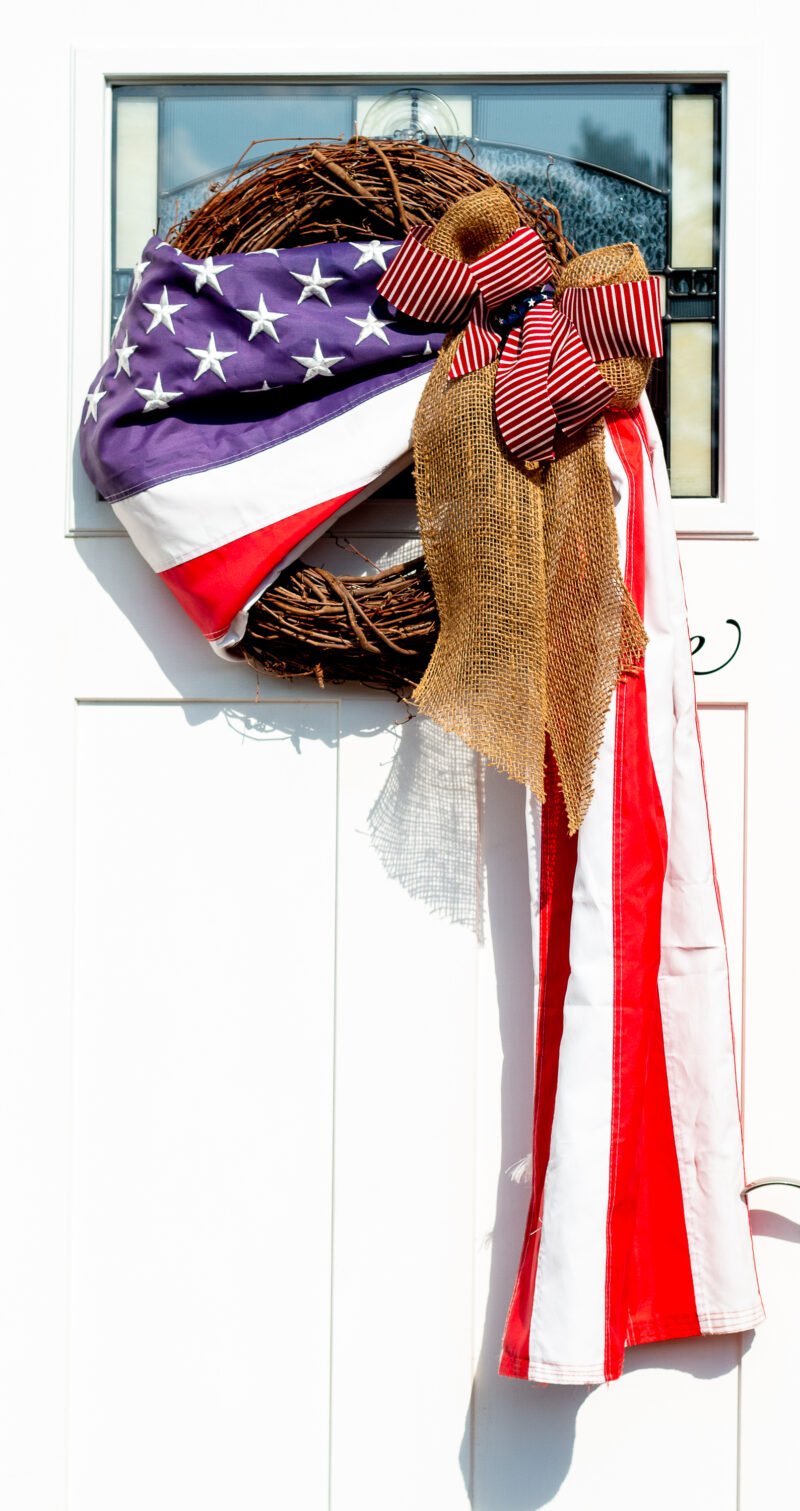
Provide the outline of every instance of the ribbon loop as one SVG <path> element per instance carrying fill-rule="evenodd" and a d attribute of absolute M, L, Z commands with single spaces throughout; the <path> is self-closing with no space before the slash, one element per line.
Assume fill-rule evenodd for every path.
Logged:
<path fill-rule="evenodd" d="M 533 228 L 525 226 L 512 233 L 499 247 L 468 264 L 425 247 L 430 227 L 414 227 L 377 287 L 379 292 L 401 312 L 420 320 L 450 327 L 467 322 L 449 369 L 450 380 L 461 378 L 499 359 L 495 382 L 495 410 L 500 433 L 512 453 L 524 460 L 548 460 L 553 457 L 556 426 L 570 436 L 599 416 L 611 403 L 615 391 L 598 369 L 597 362 L 625 356 L 656 357 L 663 354 L 659 286 L 657 278 L 566 289 L 556 308 L 552 270 L 543 240 Z"/>
<path fill-rule="evenodd" d="M 424 245 L 432 228 L 428 226 L 416 226 L 411 230 L 377 286 L 377 291 L 400 311 L 412 318 L 428 323 L 449 327 L 461 323 L 478 291 L 478 287 L 468 264 L 435 252 Z"/>

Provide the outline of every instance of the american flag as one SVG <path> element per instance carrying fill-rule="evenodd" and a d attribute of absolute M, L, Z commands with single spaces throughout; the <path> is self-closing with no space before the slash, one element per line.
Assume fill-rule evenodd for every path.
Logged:
<path fill-rule="evenodd" d="M 279 571 L 342 513 L 369 495 L 408 460 L 414 412 L 444 332 L 396 314 L 375 289 L 400 244 L 374 239 L 193 258 L 167 242 L 150 239 L 139 260 L 105 361 L 86 396 L 80 432 L 81 457 L 87 473 L 143 554 L 213 645 L 224 654 L 244 632 L 247 609 Z"/>

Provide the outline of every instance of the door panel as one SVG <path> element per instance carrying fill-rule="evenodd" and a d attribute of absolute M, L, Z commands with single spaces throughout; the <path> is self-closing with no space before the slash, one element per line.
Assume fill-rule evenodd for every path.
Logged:
<path fill-rule="evenodd" d="M 77 843 L 71 1298 L 71 1495 L 82 1511 L 104 1508 L 262 1507 L 267 1491 L 285 1505 L 321 1504 L 327 1493 L 336 852 L 337 704 L 318 705 L 311 733 L 308 705 L 277 703 L 273 711 L 206 700 L 165 703 L 81 703 L 77 715 Z"/>
<path fill-rule="evenodd" d="M 525 1511 L 538 1506 L 750 1511 L 787 1504 L 793 1490 L 799 1211 L 795 1192 L 763 1192 L 752 1203 L 767 1321 L 751 1341 L 705 1340 L 636 1350 L 620 1383 L 587 1393 L 497 1379 L 498 1346 L 524 1225 L 528 1194 L 504 1172 L 527 1151 L 531 1106 L 530 952 L 520 791 L 489 773 L 480 825 L 468 805 L 476 774 L 456 751 L 437 749 L 392 699 L 358 691 L 280 684 L 217 660 L 124 538 L 103 535 L 109 517 L 87 494 L 76 511 L 72 448 L 84 390 L 103 343 L 108 194 L 103 78 L 219 72 L 218 41 L 193 54 L 182 17 L 160 19 L 158 45 L 102 53 L 77 62 L 75 138 L 52 124 L 68 120 L 73 21 L 66 7 L 42 42 L 40 18 L 8 81 L 6 137 L 71 191 L 47 196 L 47 236 L 28 237 L 7 310 L 11 435 L 6 451 L 4 844 L 6 894 L 0 1062 L 0 1501 L 12 1511 L 215 1511 L 237 1508 Z M 781 246 L 794 245 L 798 210 L 784 189 L 796 91 L 792 51 L 664 41 L 661 14 L 646 17 L 623 56 L 603 14 L 578 9 L 570 40 L 508 50 L 506 34 L 416 52 L 422 70 L 535 68 L 562 78 L 593 71 L 731 73 L 727 145 L 723 501 L 680 518 L 686 530 L 749 531 L 760 510 L 763 540 L 693 539 L 682 546 L 692 630 L 707 639 L 695 669 L 723 666 L 737 619 L 742 648 L 722 670 L 698 680 L 711 812 L 731 959 L 750 1175 L 799 1174 L 796 852 L 797 703 L 793 679 L 799 522 L 771 391 L 792 391 L 797 315 L 789 300 L 775 322 L 753 294 L 753 184 L 763 206 L 781 205 Z M 394 21 L 371 15 L 367 40 L 348 39 L 344 68 L 368 73 L 401 66 Z M 404 550 L 410 517 L 374 507 L 347 531 L 374 559 Z M 298 68 L 297 45 L 287 32 L 261 51 L 249 42 L 224 61 L 231 76 Z M 336 65 L 325 29 L 304 38 L 303 68 L 323 73 Z M 473 880 L 482 858 L 487 866 L 485 942 L 475 933 Z M 81 27 L 106 48 L 108 10 L 89 5 Z M 39 326 L 22 291 L 37 288 L 45 302 Z M 76 373 L 65 426 L 61 373 Z M 65 540 L 63 518 L 90 533 Z"/>

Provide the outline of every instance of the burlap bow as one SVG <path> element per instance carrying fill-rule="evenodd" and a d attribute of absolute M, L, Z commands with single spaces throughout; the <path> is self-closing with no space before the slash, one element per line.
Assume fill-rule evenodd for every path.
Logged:
<path fill-rule="evenodd" d="M 559 307 L 555 307 L 553 273 L 543 240 L 532 226 L 520 226 L 496 248 L 468 263 L 438 253 L 428 243 L 431 227 L 414 227 L 377 287 L 379 292 L 402 313 L 422 321 L 455 327 L 470 315 L 448 373 L 451 380 L 463 377 L 499 358 L 495 380 L 495 409 L 499 430 L 511 453 L 523 459 L 553 459 L 556 425 L 564 435 L 576 434 L 611 405 L 615 391 L 599 371 L 594 358 L 660 356 L 663 350 L 657 278 L 646 278 L 634 283 L 570 289 Z"/>
<path fill-rule="evenodd" d="M 450 316 L 458 324 L 472 311 L 476 322 L 446 339 L 422 396 L 414 425 L 415 475 L 422 542 L 440 612 L 440 634 L 428 668 L 414 695 L 419 708 L 543 798 L 545 736 L 552 740 L 571 833 L 581 824 L 591 798 L 593 771 L 615 685 L 622 674 L 637 667 L 647 642 L 644 628 L 620 573 L 613 495 L 604 453 L 604 428 L 600 418 L 573 435 L 555 434 L 555 459 L 543 464 L 523 459 L 509 447 L 493 405 L 502 354 L 480 365 L 468 344 L 488 327 L 480 323 L 474 284 L 459 276 L 480 266 L 484 300 L 486 267 L 519 228 L 519 213 L 501 188 L 493 188 L 457 201 L 434 228 L 423 249 L 444 258 L 452 283 L 438 291 L 453 299 Z M 564 267 L 547 266 L 546 279 L 553 286 L 552 317 L 567 315 L 584 345 L 597 357 L 607 405 L 635 408 L 650 370 L 650 358 L 619 351 L 615 322 L 606 323 L 606 348 L 592 344 L 592 321 L 599 307 L 641 309 L 658 325 L 652 304 L 628 297 L 630 286 L 650 280 L 638 249 L 628 243 L 575 258 Z M 553 383 L 553 341 L 541 369 Z M 526 422 L 526 446 L 539 425 L 535 416 Z"/>

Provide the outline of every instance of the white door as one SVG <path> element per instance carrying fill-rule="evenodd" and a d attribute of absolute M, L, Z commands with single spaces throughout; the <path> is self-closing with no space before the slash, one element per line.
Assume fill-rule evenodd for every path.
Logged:
<path fill-rule="evenodd" d="M 66 23 L 26 46 L 20 69 L 37 77 L 36 109 L 15 98 L 5 142 L 33 164 L 50 208 L 6 272 L 6 625 L 5 938 L 0 1084 L 0 1486 L 7 1511 L 256 1511 L 385 1511 L 603 1506 L 755 1511 L 791 1503 L 800 1197 L 789 1190 L 760 1192 L 754 1230 L 768 1320 L 758 1335 L 636 1348 L 619 1383 L 596 1390 L 532 1387 L 496 1376 L 500 1336 L 518 1258 L 528 1194 L 503 1173 L 528 1147 L 531 1099 L 531 972 L 521 788 L 479 770 L 470 754 L 381 694 L 276 682 L 217 660 L 103 512 L 76 517 L 72 450 L 82 387 L 66 410 L 60 372 L 90 378 L 104 348 L 103 233 L 108 217 L 107 88 L 115 78 L 348 71 L 619 73 L 620 60 L 592 12 L 582 16 L 586 49 L 471 43 L 400 57 L 389 17 L 370 16 L 370 43 L 332 63 L 332 18 L 270 20 L 287 47 L 252 56 L 264 12 L 240 10 L 230 60 L 211 48 L 221 14 L 205 3 L 193 13 L 211 51 L 80 53 L 72 76 L 74 134 L 67 137 Z M 798 524 L 791 474 L 791 408 L 776 415 L 775 395 L 792 392 L 796 315 L 786 300 L 778 323 L 766 311 L 790 273 L 796 211 L 771 242 L 751 214 L 754 182 L 765 205 L 784 204 L 786 165 L 776 154 L 795 82 L 776 53 L 724 48 L 665 48 L 658 16 L 626 70 L 730 75 L 724 501 L 689 521 L 682 555 L 699 672 L 698 682 L 712 819 L 731 959 L 750 1175 L 800 1174 L 795 1082 L 800 1046 L 794 964 L 797 717 L 791 708 Z M 375 559 L 407 549 L 414 518 L 409 504 L 365 504 L 347 534 Z M 93 46 L 114 40 L 100 7 Z M 476 915 L 486 866 L 485 929 Z"/>

